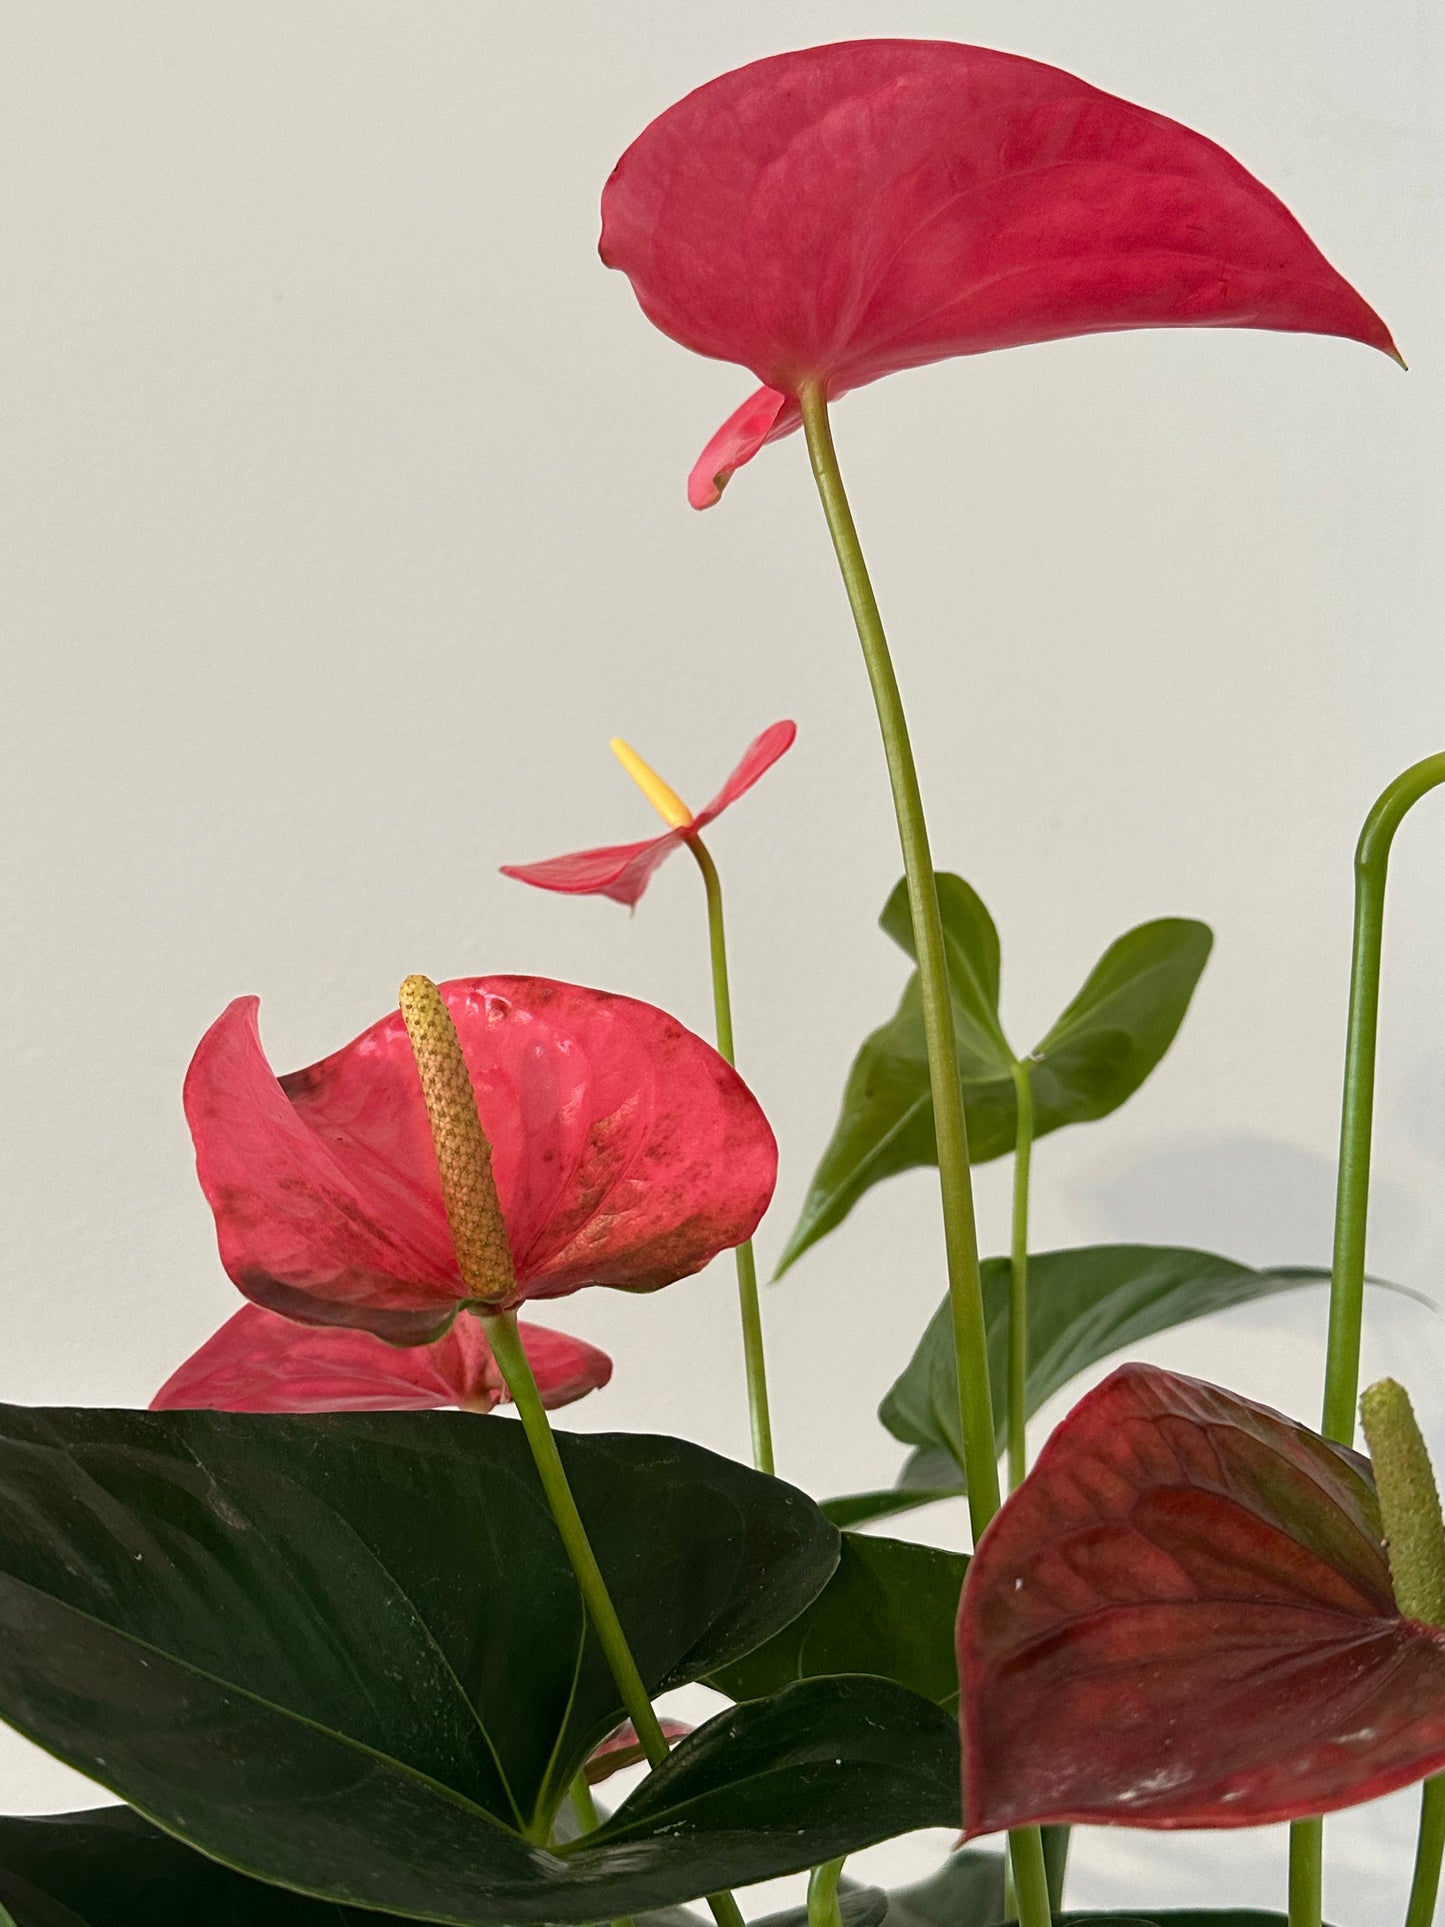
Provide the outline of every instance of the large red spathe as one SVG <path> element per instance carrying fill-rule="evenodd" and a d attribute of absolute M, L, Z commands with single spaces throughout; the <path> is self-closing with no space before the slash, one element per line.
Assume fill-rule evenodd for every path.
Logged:
<path fill-rule="evenodd" d="M 1340 335 L 1395 354 L 1385 323 L 1331 267 L 1281 202 L 1217 144 L 1163 116 L 1114 97 L 1061 70 L 1014 55 L 950 42 L 878 39 L 828 45 L 760 60 L 704 85 L 660 115 L 624 153 L 603 192 L 602 259 L 627 273 L 643 309 L 659 328 L 696 352 L 748 366 L 764 384 L 710 441 L 689 482 L 693 506 L 709 506 L 732 470 L 800 421 L 797 398 L 805 384 L 818 381 L 832 397 L 894 371 L 956 356 L 1091 333 L 1160 326 L 1225 326 Z"/>
<path fill-rule="evenodd" d="M 484 1414 L 511 1396 L 478 1317 L 460 1316 L 439 1340 L 417 1347 L 397 1347 L 362 1330 L 300 1324 L 255 1304 L 246 1304 L 172 1374 L 153 1399 L 150 1409 L 211 1409 L 248 1412 L 308 1413 L 458 1408 Z M 566 1405 L 609 1382 L 613 1365 L 605 1353 L 579 1339 L 519 1320 L 518 1332 L 545 1407 Z"/>
<path fill-rule="evenodd" d="M 967 1825 L 970 1836 L 1033 1823 L 1117 1824 L 1153 1828 L 1217 1828 L 1293 1820 L 1377 1797 L 1445 1767 L 1445 1633 L 1403 1618 L 1395 1603 L 1368 1461 L 1278 1414 L 1222 1389 L 1148 1366 L 1128 1364 L 1087 1395 L 1054 1432 L 1031 1474 L 984 1534 L 964 1588 L 958 1627 Z"/>
<path fill-rule="evenodd" d="M 597 1284 L 647 1292 L 702 1269 L 718 1252 L 750 1237 L 772 1194 L 777 1146 L 758 1105 L 737 1075 L 713 1049 L 662 1011 L 635 1000 L 536 977 L 461 979 L 439 986 L 459 1035 L 487 1136 L 517 1277 L 508 1306 Z M 357 1326 L 402 1345 L 426 1344 L 444 1331 L 466 1297 L 450 1237 L 418 1074 L 400 1012 L 393 1012 L 323 1062 L 277 1080 L 260 1045 L 255 997 L 231 1004 L 203 1038 L 187 1075 L 184 1098 L 203 1189 L 215 1215 L 223 1264 L 238 1287 L 256 1303 L 306 1323 Z"/>

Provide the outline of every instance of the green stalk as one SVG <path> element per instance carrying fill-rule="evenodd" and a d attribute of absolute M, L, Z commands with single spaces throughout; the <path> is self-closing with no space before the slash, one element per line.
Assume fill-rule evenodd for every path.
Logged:
<path fill-rule="evenodd" d="M 754 1464 L 757 1470 L 772 1475 L 775 1467 L 756 1265 L 751 1239 L 734 1250 L 743 1338 Z M 717 1049 L 730 1065 L 735 1065 L 734 1044 L 722 892 L 718 871 L 700 836 L 689 833 L 684 838 L 703 876 L 706 892 Z"/>
<path fill-rule="evenodd" d="M 1011 1066 L 1016 1096 L 1017 1117 L 1012 1207 L 1008 1349 L 1008 1408 L 1007 1417 L 1009 1490 L 1016 1490 L 1027 1474 L 1026 1415 L 1028 1356 L 1028 1221 L 1031 1156 L 1034 1127 L 1034 1114 L 1030 1076 L 1027 1065 L 1014 1059 Z"/>
<path fill-rule="evenodd" d="M 573 1807 L 584 1834 L 594 1832 L 600 1824 L 598 1812 L 585 1773 L 579 1772 L 572 1782 L 569 1791 Z M 630 1916 L 618 1916 L 611 1922 L 610 1927 L 636 1927 Z"/>
<path fill-rule="evenodd" d="M 918 965 L 934 1119 L 970 1515 L 975 1545 L 999 1508 L 1000 1494 L 977 1239 L 964 1107 L 940 912 L 921 795 L 903 705 L 885 633 L 840 471 L 823 387 L 809 382 L 799 396 L 812 469 L 861 644 L 882 735 L 902 851 Z M 1023 1927 L 1050 1927 L 1051 1918 L 1040 1833 L 1034 1827 L 1009 1836 Z"/>
<path fill-rule="evenodd" d="M 1364 1294 L 1364 1277 L 1383 928 L 1388 861 L 1394 836 L 1414 803 L 1445 780 L 1445 753 L 1415 763 L 1386 787 L 1366 817 L 1355 854 L 1355 910 L 1338 1173 L 1327 1358 L 1321 1429 L 1326 1437 L 1349 1446 L 1354 1441 Z M 1320 1820 L 1305 1820 L 1290 1828 L 1289 1927 L 1321 1927 L 1323 1828 Z"/>
<path fill-rule="evenodd" d="M 807 1909 L 808 1927 L 842 1927 L 842 1918 L 838 1895 L 839 1882 L 845 1862 L 841 1857 L 815 1867 L 811 1872 L 807 1892 Z"/>
<path fill-rule="evenodd" d="M 1438 1775 L 1424 1781 L 1414 1871 L 1405 1927 L 1433 1927 L 1445 1845 L 1445 1775 Z"/>
<path fill-rule="evenodd" d="M 515 1313 L 502 1311 L 482 1315 L 484 1328 L 525 1430 L 547 1501 L 581 1592 L 587 1613 L 650 1766 L 656 1768 L 668 1756 L 669 1748 L 639 1672 L 577 1508 L 531 1368 L 518 1333 Z M 717 1927 L 743 1927 L 742 1916 L 731 1893 L 707 1896 Z"/>
<path fill-rule="evenodd" d="M 880 725 L 898 825 L 917 952 L 935 1128 L 971 1518 L 976 1542 L 999 1507 L 1000 1493 L 994 1441 L 985 1327 L 965 1117 L 940 913 L 921 796 L 903 706 L 880 615 L 841 476 L 822 388 L 809 384 L 800 397 L 812 469 L 860 639 Z"/>

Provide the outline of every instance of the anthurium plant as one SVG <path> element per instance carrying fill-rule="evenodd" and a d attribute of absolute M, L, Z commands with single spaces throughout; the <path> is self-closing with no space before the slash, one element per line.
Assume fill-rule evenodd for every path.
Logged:
<path fill-rule="evenodd" d="M 656 836 L 503 867 L 523 884 L 637 906 L 658 863 L 685 849 L 701 872 L 717 1028 L 708 1042 L 648 1003 L 538 976 L 408 977 L 393 1008 L 318 1064 L 278 1077 L 264 1051 L 254 996 L 233 1001 L 197 1044 L 183 1098 L 223 1266 L 245 1302 L 159 1389 L 149 1411 L 0 1409 L 0 1716 L 120 1801 L 89 1813 L 0 1821 L 0 1920 L 12 1927 L 297 1927 L 419 1920 L 468 1927 L 606 1921 L 741 1926 L 737 1889 L 807 1871 L 806 1927 L 1047 1927 L 1067 1910 L 1069 1828 L 1294 1826 L 1276 1914 L 1155 1911 L 1143 1892 L 1129 1921 L 1322 1927 L 1324 1814 L 1418 1781 L 1424 1792 L 1408 1927 L 1433 1920 L 1445 1837 L 1445 1535 L 1429 1461 L 1401 1387 L 1371 1387 L 1356 1449 L 1375 1043 L 1387 857 L 1404 814 L 1445 775 L 1441 754 L 1389 782 L 1361 835 L 1333 1270 L 1259 1269 L 1183 1245 L 1031 1250 L 1030 1157 L 1037 1138 L 1108 1118 L 1164 1061 L 1209 960 L 1210 929 L 1170 913 L 1120 935 L 1036 1043 L 1009 1038 L 1000 1013 L 1001 937 L 975 889 L 935 863 L 900 692 L 833 440 L 832 407 L 851 389 L 930 362 L 1103 331 L 1216 326 L 1342 336 L 1398 360 L 1389 330 L 1269 190 L 1205 136 L 1028 58 L 952 43 L 878 39 L 791 52 L 706 82 L 643 129 L 602 190 L 602 251 L 664 334 L 762 384 L 707 443 L 686 490 L 700 509 L 766 444 L 801 431 L 880 724 L 904 871 L 880 918 L 899 955 L 899 1003 L 861 1043 L 779 1273 L 866 1210 L 870 1190 L 908 1167 L 937 1167 L 946 1259 L 940 1306 L 879 1416 L 912 1451 L 893 1489 L 808 1496 L 775 1468 L 763 1316 L 751 1238 L 773 1195 L 777 1149 L 735 1043 L 721 880 L 704 835 L 795 743 L 792 722 L 773 722 L 697 814 L 624 742 L 612 746 L 662 817 Z M 735 1382 L 752 1418 L 752 1466 L 671 1437 L 555 1431 L 548 1414 L 607 1383 L 613 1361 L 523 1310 L 588 1289 L 671 1290 L 731 1251 L 741 1310 Z M 1229 1390 L 1125 1360 L 1080 1401 L 1029 1466 L 1025 1420 L 1081 1372 L 1161 1330 L 1329 1277 L 1328 1369 L 1320 1414 L 1277 1414 Z M 962 1837 L 930 1879 L 888 1894 L 849 1878 L 847 1855 L 926 1827 Z M 1011 1248 L 980 1259 L 970 1166 L 1013 1159 Z M 929 1502 L 967 1513 L 973 1557 L 859 1529 Z M 727 1704 L 695 1730 L 658 1714 L 659 1695 L 701 1681 Z M 611 1774 L 642 1763 L 640 1784 L 616 1801 Z"/>

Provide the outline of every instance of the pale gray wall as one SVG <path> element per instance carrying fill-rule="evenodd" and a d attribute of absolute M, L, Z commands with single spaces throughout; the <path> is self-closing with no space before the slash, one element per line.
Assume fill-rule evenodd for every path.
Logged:
<path fill-rule="evenodd" d="M 1219 943 L 1186 1033 L 1148 1090 L 1111 1122 L 1050 1140 L 1036 1159 L 1039 1243 L 1132 1236 L 1204 1243 L 1249 1260 L 1319 1261 L 1327 1253 L 1354 832 L 1384 779 L 1445 740 L 1439 548 L 1442 374 L 1440 24 L 1425 0 L 1221 0 L 1207 10 L 1142 0 L 833 0 L 706 5 L 4 0 L 0 13 L 5 569 L 5 1396 L 138 1404 L 235 1304 L 190 1167 L 178 1087 L 196 1037 L 232 994 L 257 990 L 277 1067 L 309 1062 L 384 1011 L 403 973 L 532 970 L 641 993 L 705 1029 L 709 1012 L 698 880 L 684 861 L 665 870 L 634 920 L 609 903 L 548 898 L 497 877 L 496 864 L 649 831 L 649 814 L 605 750 L 620 731 L 698 802 L 764 722 L 796 716 L 799 746 L 715 836 L 730 896 L 741 1057 L 783 1140 L 782 1183 L 760 1250 L 780 1248 L 861 1034 L 891 1009 L 903 972 L 872 922 L 899 868 L 870 704 L 798 442 L 768 452 L 706 517 L 684 507 L 685 469 L 750 379 L 665 342 L 595 258 L 597 192 L 616 154 L 655 111 L 714 72 L 786 46 L 873 32 L 970 37 L 1059 63 L 1216 136 L 1275 188 L 1394 327 L 1412 373 L 1346 343 L 1231 333 L 1117 336 L 949 364 L 850 397 L 835 423 L 912 709 L 939 857 L 981 888 L 1004 932 L 1007 1020 L 1040 1033 L 1109 938 L 1157 913 L 1205 916 Z M 942 1290 L 930 1177 L 892 1183 L 767 1299 L 783 1469 L 819 1493 L 888 1479 L 899 1455 L 871 1414 Z M 1445 1248 L 1445 1018 L 1440 999 L 1445 811 L 1427 805 L 1401 838 L 1389 934 L 1373 1266 L 1430 1290 Z M 648 1302 L 593 1292 L 546 1314 L 615 1351 L 616 1382 L 575 1423 L 671 1429 L 746 1452 L 728 1266 Z M 1078 1849 L 1077 1901 L 1281 1901 L 1280 1841 L 1090 1834 Z M 1149 1350 L 1309 1416 L 1317 1405 L 1323 1308 L 1315 1294 Z M 1412 1795 L 1335 1824 L 1331 1916 L 1364 1927 L 1394 1913 L 1411 1831 Z M 1391 1307 L 1371 1333 L 1368 1364 L 1404 1373 L 1445 1451 L 1444 1332 L 1430 1313 Z M 13 1739 L 0 1749 L 0 1807 L 45 1810 L 94 1793 Z M 986 1244 L 1004 1240 L 1006 1169 L 980 1179 Z M 863 1867 L 921 1868 L 933 1841 L 864 1856 Z"/>

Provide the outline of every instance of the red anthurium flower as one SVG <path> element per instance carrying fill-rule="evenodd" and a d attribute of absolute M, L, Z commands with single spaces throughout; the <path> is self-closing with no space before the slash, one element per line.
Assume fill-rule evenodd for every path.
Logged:
<path fill-rule="evenodd" d="M 632 999 L 535 977 L 461 979 L 439 987 L 460 1038 L 487 1138 L 516 1275 L 516 1290 L 495 1310 L 597 1284 L 648 1292 L 699 1270 L 720 1251 L 749 1238 L 769 1200 L 776 1176 L 776 1142 L 751 1092 L 713 1049 L 660 1010 Z M 308 1324 L 358 1326 L 400 1345 L 425 1345 L 445 1331 L 466 1297 L 443 1207 L 435 1155 L 415 1061 L 401 1015 L 395 1011 L 321 1063 L 277 1080 L 260 1045 L 255 997 L 231 1004 L 203 1038 L 186 1077 L 185 1101 L 202 1187 L 216 1218 L 222 1261 L 235 1284 L 254 1302 Z"/>
<path fill-rule="evenodd" d="M 291 1413 L 430 1409 L 444 1406 L 485 1413 L 510 1396 L 478 1318 L 460 1316 L 441 1338 L 425 1346 L 398 1348 L 362 1330 L 304 1325 L 250 1303 L 235 1314 L 171 1376 L 152 1400 L 151 1409 L 201 1409 Z M 521 1320 L 518 1329 L 544 1404 L 555 1409 L 609 1382 L 613 1365 L 605 1353 L 575 1338 Z"/>
<path fill-rule="evenodd" d="M 1090 333 L 1159 326 L 1228 326 L 1341 335 L 1395 353 L 1385 324 L 1330 266 L 1282 204 L 1218 145 L 1165 117 L 1107 94 L 1058 69 L 1007 53 L 948 42 L 877 39 L 827 45 L 758 61 L 707 83 L 661 114 L 622 156 L 603 193 L 602 260 L 627 273 L 645 313 L 663 331 L 699 353 L 748 366 L 765 385 L 715 435 L 689 482 L 693 506 L 710 506 L 733 469 L 800 421 L 797 399 L 805 383 L 821 383 L 832 398 L 891 372 L 959 355 Z"/>
<path fill-rule="evenodd" d="M 964 1589 L 958 1628 L 968 1834 L 1039 1822 L 1202 1828 L 1284 1821 L 1374 1798 L 1445 1767 L 1445 1634 L 1403 1617 L 1395 1603 L 1368 1460 L 1225 1390 L 1137 1363 L 1121 1368 L 1081 1402 L 1052 1435 L 1031 1475 L 983 1536 Z"/>
<path fill-rule="evenodd" d="M 773 724 L 754 740 L 717 795 L 695 816 L 625 744 L 613 745 L 671 827 L 659 835 L 638 842 L 589 849 L 530 864 L 501 866 L 503 874 L 542 888 L 569 894 L 601 894 L 631 907 L 636 905 L 657 867 L 691 835 L 700 834 L 761 778 L 794 742 L 797 725 L 787 720 Z"/>

